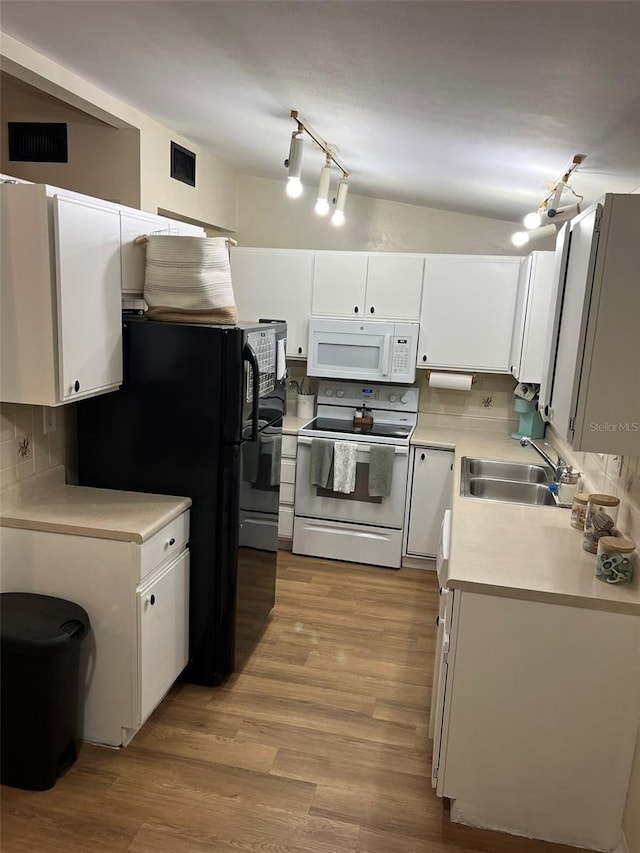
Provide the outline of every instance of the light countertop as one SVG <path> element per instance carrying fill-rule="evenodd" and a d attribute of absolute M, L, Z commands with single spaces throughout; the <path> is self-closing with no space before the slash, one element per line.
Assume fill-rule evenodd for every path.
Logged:
<path fill-rule="evenodd" d="M 302 427 L 309 423 L 312 418 L 299 418 L 293 415 L 286 415 L 283 420 L 283 434 L 297 434 Z"/>
<path fill-rule="evenodd" d="M 0 527 L 9 527 L 142 543 L 191 506 L 190 498 L 74 486 L 49 480 L 47 491 L 17 498 L 12 505 L 3 507 L 0 517 Z"/>
<path fill-rule="evenodd" d="M 475 430 L 432 428 L 420 422 L 412 438 L 413 445 L 455 450 L 451 541 L 448 585 L 453 588 L 597 609 L 640 614 L 640 580 L 637 573 L 630 586 L 608 585 L 595 578 L 595 556 L 582 549 L 582 533 L 570 526 L 570 510 L 556 507 L 519 505 L 460 496 L 461 458 L 467 456 L 544 464 L 535 451 L 502 434 Z"/>

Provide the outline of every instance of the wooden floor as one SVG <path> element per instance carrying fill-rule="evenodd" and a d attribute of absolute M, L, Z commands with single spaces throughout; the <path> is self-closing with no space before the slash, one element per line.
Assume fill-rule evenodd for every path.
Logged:
<path fill-rule="evenodd" d="M 245 669 L 216 690 L 182 684 L 174 688 L 126 750 L 116 751 L 83 744 L 77 763 L 49 791 L 37 793 L 2 787 L 1 849 L 3 853 L 94 853 L 125 850 L 135 853 L 208 853 L 212 851 L 265 853 L 548 853 L 575 849 L 450 824 L 445 806 L 431 792 L 428 724 L 438 592 L 433 572 L 405 569 L 397 571 L 297 557 L 280 552 L 277 602 L 269 627 Z"/>

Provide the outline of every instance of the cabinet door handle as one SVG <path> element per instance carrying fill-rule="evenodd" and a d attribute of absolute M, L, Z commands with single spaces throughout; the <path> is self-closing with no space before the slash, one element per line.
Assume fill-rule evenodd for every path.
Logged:
<path fill-rule="evenodd" d="M 440 623 L 440 618 L 438 615 L 435 619 L 435 623 L 436 627 L 439 627 Z"/>
<path fill-rule="evenodd" d="M 421 457 L 420 455 L 421 461 L 424 461 L 426 459 L 426 455 L 425 453 L 421 453 Z"/>
<path fill-rule="evenodd" d="M 146 600 L 148 604 L 150 604 L 152 606 L 155 604 L 156 598 L 154 594 L 151 594 Z"/>
<path fill-rule="evenodd" d="M 422 361 L 425 362 L 427 361 L 427 356 L 426 354 L 422 356 Z"/>
<path fill-rule="evenodd" d="M 371 306 L 370 311 L 371 314 L 374 314 L 375 313 L 375 309 L 374 306 Z"/>
<path fill-rule="evenodd" d="M 77 380 L 76 380 L 73 387 L 74 391 L 77 392 L 80 390 L 80 382 Z"/>
<path fill-rule="evenodd" d="M 298 353 L 302 355 L 303 349 L 302 347 L 298 347 Z"/>
<path fill-rule="evenodd" d="M 439 595 L 442 596 L 444 595 L 447 590 L 443 587 L 440 587 L 439 590 Z"/>
<path fill-rule="evenodd" d="M 354 306 L 354 313 L 356 313 L 356 315 L 359 311 L 359 307 L 358 306 Z"/>
<path fill-rule="evenodd" d="M 174 545 L 176 540 L 173 537 L 169 539 L 167 543 L 169 547 Z"/>

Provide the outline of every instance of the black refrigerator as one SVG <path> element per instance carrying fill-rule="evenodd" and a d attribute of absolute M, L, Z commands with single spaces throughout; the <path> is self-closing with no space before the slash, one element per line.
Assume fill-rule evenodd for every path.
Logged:
<path fill-rule="evenodd" d="M 190 554 L 189 662 L 182 678 L 197 684 L 215 686 L 244 663 L 262 633 L 275 600 L 282 423 L 286 405 L 285 323 L 268 321 L 225 326 L 159 322 L 133 317 L 123 323 L 124 381 L 119 391 L 78 403 L 78 469 L 80 485 L 191 497 Z"/>

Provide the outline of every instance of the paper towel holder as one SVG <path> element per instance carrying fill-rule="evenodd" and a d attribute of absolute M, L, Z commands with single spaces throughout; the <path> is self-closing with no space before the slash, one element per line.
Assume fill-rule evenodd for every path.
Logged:
<path fill-rule="evenodd" d="M 430 377 L 432 373 L 437 373 L 441 371 L 436 371 L 426 370 L 425 373 L 425 377 L 428 383 Z M 477 383 L 477 376 L 475 372 L 471 374 L 472 380 L 472 385 Z M 456 372 L 454 371 L 445 371 L 451 373 Z"/>

